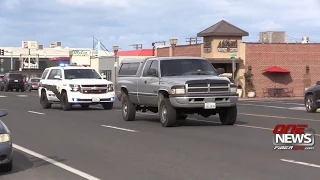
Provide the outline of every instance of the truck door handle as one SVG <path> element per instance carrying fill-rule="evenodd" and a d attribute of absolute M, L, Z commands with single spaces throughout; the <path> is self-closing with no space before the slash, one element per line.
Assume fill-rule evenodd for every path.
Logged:
<path fill-rule="evenodd" d="M 144 81 L 145 85 L 147 82 L 148 81 Z"/>

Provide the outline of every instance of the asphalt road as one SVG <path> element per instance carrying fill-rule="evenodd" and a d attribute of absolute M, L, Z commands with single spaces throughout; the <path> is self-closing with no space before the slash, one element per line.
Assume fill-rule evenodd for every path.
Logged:
<path fill-rule="evenodd" d="M 2 119 L 11 130 L 15 145 L 13 173 L 1 174 L 0 179 L 49 180 L 75 180 L 79 179 L 106 180 L 206 180 L 235 180 L 318 179 L 320 175 L 320 145 L 316 143 L 315 150 L 301 151 L 279 151 L 273 150 L 272 137 L 272 131 L 275 125 L 281 123 L 306 123 L 317 132 L 316 142 L 320 135 L 320 113 L 309 114 L 305 112 L 302 100 L 250 101 L 239 101 L 237 125 L 231 126 L 221 126 L 217 117 L 204 118 L 197 116 L 189 116 L 188 120 L 179 122 L 179 127 L 165 128 L 161 127 L 158 117 L 154 114 L 137 114 L 137 120 L 132 122 L 122 121 L 119 102 L 111 111 L 103 110 L 98 106 L 85 110 L 79 108 L 65 113 L 58 104 L 47 110 L 41 108 L 36 92 L 0 92 L 0 108 L 9 110 L 9 115 Z"/>

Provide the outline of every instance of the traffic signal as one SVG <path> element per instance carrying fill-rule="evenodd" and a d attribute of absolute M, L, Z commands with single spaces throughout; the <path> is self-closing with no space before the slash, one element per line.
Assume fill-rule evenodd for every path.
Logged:
<path fill-rule="evenodd" d="M 0 51 L 0 55 L 4 56 L 4 49 L 1 49 Z"/>

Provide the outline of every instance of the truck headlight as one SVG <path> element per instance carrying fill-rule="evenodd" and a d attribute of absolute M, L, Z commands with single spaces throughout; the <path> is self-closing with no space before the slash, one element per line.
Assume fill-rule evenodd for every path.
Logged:
<path fill-rule="evenodd" d="M 230 92 L 232 93 L 236 93 L 237 91 L 237 87 L 230 87 Z"/>
<path fill-rule="evenodd" d="M 108 87 L 108 92 L 113 92 L 114 91 L 114 87 L 113 84 L 109 84 Z"/>
<path fill-rule="evenodd" d="M 185 94 L 185 87 L 183 86 L 173 86 L 170 91 L 170 94 Z"/>
<path fill-rule="evenodd" d="M 72 92 L 79 92 L 80 90 L 80 86 L 78 85 L 72 84 L 68 85 L 70 86 Z"/>
<path fill-rule="evenodd" d="M 8 134 L 0 134 L 0 143 L 9 142 L 10 140 L 10 135 Z"/>

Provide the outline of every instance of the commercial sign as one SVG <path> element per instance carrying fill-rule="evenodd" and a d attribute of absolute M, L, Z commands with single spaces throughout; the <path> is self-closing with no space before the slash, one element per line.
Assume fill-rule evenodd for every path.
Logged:
<path fill-rule="evenodd" d="M 233 53 L 234 52 L 238 52 L 238 42 L 237 40 L 231 41 L 233 40 L 222 40 L 224 41 L 220 41 L 217 48 L 218 50 L 218 52 L 229 52 Z"/>
<path fill-rule="evenodd" d="M 314 150 L 315 138 L 315 132 L 313 129 L 309 128 L 307 124 L 277 124 L 274 129 L 273 132 L 273 140 L 274 150 Z"/>
<path fill-rule="evenodd" d="M 101 44 L 100 41 L 96 41 L 98 42 L 95 42 L 94 49 L 94 54 L 95 56 L 99 56 L 100 48 Z"/>
<path fill-rule="evenodd" d="M 22 41 L 22 48 L 37 49 L 38 47 L 37 41 Z"/>
<path fill-rule="evenodd" d="M 73 56 L 90 56 L 91 54 L 90 50 L 73 50 L 72 55 Z"/>

